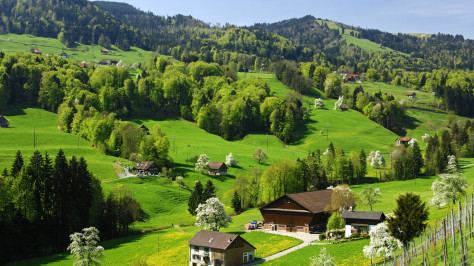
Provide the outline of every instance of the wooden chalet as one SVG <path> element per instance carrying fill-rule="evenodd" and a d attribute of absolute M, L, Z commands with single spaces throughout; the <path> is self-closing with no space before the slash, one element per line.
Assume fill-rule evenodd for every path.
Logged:
<path fill-rule="evenodd" d="M 89 65 L 85 62 L 81 62 L 80 64 L 79 62 L 79 67 L 83 68 L 87 68 L 88 66 Z"/>
<path fill-rule="evenodd" d="M 160 171 L 160 170 L 156 164 L 152 161 L 146 161 L 139 163 L 137 166 L 137 171 L 139 176 L 148 175 L 158 175 Z"/>
<path fill-rule="evenodd" d="M 60 56 L 63 58 L 67 58 L 68 56 L 66 52 L 63 52 L 63 54 L 62 52 Z"/>
<path fill-rule="evenodd" d="M 146 135 L 147 135 L 151 134 L 149 132 L 149 130 L 143 123 L 139 128 L 144 131 Z"/>
<path fill-rule="evenodd" d="M 9 126 L 9 122 L 6 118 L 1 115 L 0 116 L 0 128 L 7 128 Z"/>
<path fill-rule="evenodd" d="M 101 49 L 100 53 L 101 51 L 101 54 L 106 55 L 110 54 L 109 53 L 109 50 L 107 49 Z"/>
<path fill-rule="evenodd" d="M 405 95 L 409 98 L 415 98 L 416 96 L 416 92 L 409 92 Z"/>
<path fill-rule="evenodd" d="M 346 111 L 350 108 L 348 106 L 343 104 L 344 105 L 340 105 L 340 110 L 342 111 Z"/>
<path fill-rule="evenodd" d="M 115 65 L 119 62 L 117 60 L 113 59 L 103 59 L 98 63 L 101 65 Z"/>
<path fill-rule="evenodd" d="M 347 74 L 346 79 L 347 81 L 354 82 L 359 79 L 359 75 L 355 74 Z"/>
<path fill-rule="evenodd" d="M 210 162 L 208 173 L 208 174 L 213 175 L 227 175 L 227 172 L 228 168 L 224 162 Z"/>
<path fill-rule="evenodd" d="M 264 219 L 264 228 L 265 230 L 309 233 L 311 231 L 319 231 L 325 229 L 330 214 L 325 210 L 330 206 L 333 190 L 327 189 L 329 190 L 322 190 L 306 192 L 287 194 L 266 205 L 259 209 Z"/>
<path fill-rule="evenodd" d="M 345 232 L 345 237 L 350 237 L 354 233 L 358 233 L 369 234 L 373 227 L 382 222 L 385 221 L 386 218 L 383 212 L 361 211 L 346 210 L 342 212 L 341 218 L 345 220 L 346 225 Z"/>
<path fill-rule="evenodd" d="M 33 52 L 33 54 L 40 55 L 42 55 L 42 50 L 34 49 Z"/>
<path fill-rule="evenodd" d="M 224 266 L 242 265 L 255 259 L 255 247 L 244 239 L 237 235 L 212 231 L 201 230 L 188 242 L 189 248 L 189 266 L 207 265 Z"/>
<path fill-rule="evenodd" d="M 396 139 L 396 144 L 399 145 L 408 145 L 409 141 L 411 141 L 411 138 L 404 137 L 400 137 Z"/>

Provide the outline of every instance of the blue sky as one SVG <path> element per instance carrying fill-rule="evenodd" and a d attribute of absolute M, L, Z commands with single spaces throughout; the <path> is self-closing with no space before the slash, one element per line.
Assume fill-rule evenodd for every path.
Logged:
<path fill-rule="evenodd" d="M 255 23 L 280 21 L 286 19 L 308 15 L 312 15 L 318 18 L 328 19 L 341 22 L 350 25 L 378 29 L 394 33 L 400 32 L 405 33 L 437 33 L 462 34 L 465 38 L 474 39 L 474 0 L 390 0 L 365 0 L 357 1 L 327 0 L 323 1 L 317 0 L 244 0 L 237 1 L 221 0 L 140 0 L 116 0 L 128 3 L 145 11 L 151 11 L 156 15 L 171 16 L 177 14 L 190 15 L 205 22 L 226 24 L 226 22 L 238 25 L 251 25 Z"/>

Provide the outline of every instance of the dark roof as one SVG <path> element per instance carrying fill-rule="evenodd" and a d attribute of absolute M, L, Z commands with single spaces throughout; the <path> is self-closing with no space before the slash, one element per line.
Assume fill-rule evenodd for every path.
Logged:
<path fill-rule="evenodd" d="M 225 250 L 238 238 L 239 238 L 255 249 L 257 249 L 244 239 L 237 235 L 212 231 L 200 230 L 187 244 L 190 245 L 200 246 L 218 249 Z"/>
<path fill-rule="evenodd" d="M 155 165 L 154 161 L 146 161 L 139 163 L 137 166 L 137 170 L 147 170 L 151 167 Z"/>
<path fill-rule="evenodd" d="M 383 212 L 363 211 L 350 211 L 344 210 L 341 216 L 341 218 L 345 219 L 349 219 L 368 220 L 374 220 L 376 221 L 385 220 L 385 216 Z"/>
<path fill-rule="evenodd" d="M 287 197 L 289 198 L 298 204 L 303 208 L 313 213 L 318 213 L 325 212 L 326 207 L 331 204 L 331 199 L 333 190 L 327 189 L 329 190 L 322 190 L 306 192 L 287 194 L 281 197 L 261 208 L 262 209 L 268 209 L 266 207 L 283 197 Z"/>
<path fill-rule="evenodd" d="M 0 116 L 0 124 L 7 124 L 9 122 L 6 118 L 1 115 Z"/>
<path fill-rule="evenodd" d="M 340 105 L 340 109 L 348 109 L 348 106 L 346 105 Z"/>
<path fill-rule="evenodd" d="M 407 96 L 411 96 L 416 95 L 416 92 L 409 92 L 405 95 Z"/>
<path fill-rule="evenodd" d="M 227 168 L 227 167 L 224 162 L 210 162 L 209 169 L 212 170 L 218 170 L 222 168 L 223 166 L 226 170 Z"/>
<path fill-rule="evenodd" d="M 147 132 L 150 130 L 143 124 L 138 128 L 143 129 Z"/>

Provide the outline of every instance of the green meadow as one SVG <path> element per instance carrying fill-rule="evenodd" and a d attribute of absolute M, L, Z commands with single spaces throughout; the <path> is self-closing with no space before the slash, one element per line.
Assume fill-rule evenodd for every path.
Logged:
<path fill-rule="evenodd" d="M 0 35 L 0 50 L 6 54 L 10 54 L 16 52 L 23 52 L 30 53 L 31 47 L 42 51 L 43 56 L 50 55 L 55 55 L 59 56 L 64 52 L 66 52 L 69 60 L 80 62 L 86 61 L 88 63 L 100 62 L 103 59 L 116 59 L 117 61 L 122 60 L 123 63 L 130 66 L 134 63 L 143 63 L 150 57 L 152 53 L 136 47 L 130 47 L 130 51 L 123 51 L 112 45 L 108 55 L 102 55 L 100 51 L 103 47 L 96 45 L 85 45 L 77 43 L 75 47 L 69 48 L 60 43 L 58 39 L 52 38 L 37 37 L 32 35 L 25 34 L 21 35 L 13 34 Z"/>

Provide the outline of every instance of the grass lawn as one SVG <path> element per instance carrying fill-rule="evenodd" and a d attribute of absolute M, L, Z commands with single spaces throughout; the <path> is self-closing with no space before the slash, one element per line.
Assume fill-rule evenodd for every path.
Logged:
<path fill-rule="evenodd" d="M 112 45 L 108 55 L 103 55 L 99 52 L 103 47 L 96 45 L 88 45 L 78 44 L 74 47 L 68 48 L 58 41 L 58 39 L 52 38 L 37 37 L 32 35 L 25 34 L 21 35 L 13 34 L 0 35 L 0 50 L 7 54 L 10 54 L 16 52 L 23 52 L 30 53 L 30 48 L 33 47 L 42 51 L 43 57 L 47 54 L 60 56 L 62 52 L 66 52 L 69 60 L 80 62 L 85 61 L 89 63 L 99 62 L 103 59 L 116 59 L 117 61 L 122 60 L 124 64 L 130 66 L 134 63 L 146 62 L 152 53 L 136 47 L 130 47 L 130 51 L 123 51 Z"/>
<path fill-rule="evenodd" d="M 102 242 L 100 243 L 105 249 L 104 253 L 105 255 L 101 260 L 103 265 L 143 264 L 146 263 L 150 265 L 186 265 L 188 258 L 188 251 L 189 247 L 186 243 L 200 230 L 195 225 L 190 227 L 170 228 L 165 230 L 161 230 L 145 234 L 140 234 Z M 277 236 L 260 232 L 241 233 L 241 236 L 257 248 L 256 257 L 265 257 L 289 248 L 299 244 L 302 240 L 284 236 Z M 51 256 L 28 260 L 15 263 L 15 265 L 38 265 L 42 264 L 55 265 L 72 265 L 74 260 L 72 256 L 66 253 L 62 253 Z"/>
<path fill-rule="evenodd" d="M 312 245 L 302 248 L 282 257 L 269 261 L 262 265 L 310 265 L 311 261 L 310 258 L 319 255 L 322 248 L 326 248 L 328 254 L 334 258 L 336 265 L 370 265 L 370 260 L 364 257 L 362 250 L 364 246 L 369 244 L 370 240 L 366 239 L 360 240 L 330 245 Z"/>
<path fill-rule="evenodd" d="M 103 155 L 93 148 L 90 142 L 74 135 L 61 132 L 57 126 L 57 114 L 36 108 L 13 107 L 6 111 L 3 115 L 10 120 L 10 128 L 0 128 L 0 168 L 1 171 L 5 168 L 10 169 L 15 157 L 17 150 L 21 151 L 25 161 L 28 162 L 34 151 L 34 131 L 36 134 L 36 149 L 43 153 L 47 152 L 50 156 L 54 157 L 60 149 L 64 150 L 66 156 L 69 158 L 73 155 L 78 157 L 83 156 L 87 161 L 90 171 L 95 175 L 102 180 L 115 179 L 117 175 L 114 169 L 114 161 L 120 161 L 125 162 L 127 161 L 111 156 Z"/>

